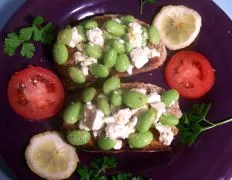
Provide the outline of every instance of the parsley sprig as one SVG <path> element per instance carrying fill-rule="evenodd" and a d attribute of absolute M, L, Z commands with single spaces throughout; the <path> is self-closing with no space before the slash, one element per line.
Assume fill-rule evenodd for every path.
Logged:
<path fill-rule="evenodd" d="M 142 16 L 143 12 L 143 6 L 146 4 L 151 3 L 149 4 L 153 4 L 157 1 L 155 0 L 139 0 L 140 2 L 140 13 Z"/>
<path fill-rule="evenodd" d="M 133 177 L 132 174 L 126 173 L 120 173 L 116 175 L 114 175 L 110 177 L 105 175 L 105 172 L 110 169 L 117 167 L 118 163 L 115 158 L 109 157 L 104 157 L 106 156 L 95 159 L 90 165 L 90 167 L 84 166 L 80 166 L 77 170 L 80 176 L 80 179 L 83 180 L 110 180 L 108 179 L 117 180 L 144 180 L 140 177 Z"/>
<path fill-rule="evenodd" d="M 21 46 L 20 54 L 24 57 L 28 58 L 32 58 L 34 54 L 35 50 L 35 45 L 31 42 L 32 40 L 43 43 L 43 44 L 47 45 L 51 44 L 54 39 L 54 35 L 53 33 L 55 26 L 51 23 L 44 23 L 44 21 L 43 17 L 39 16 L 38 16 L 33 20 L 33 24 L 31 26 L 22 28 L 20 29 L 18 34 L 15 32 L 8 33 L 7 36 L 4 41 L 4 53 L 9 56 L 13 56 L 16 52 L 17 49 Z"/>
<path fill-rule="evenodd" d="M 200 134 L 208 130 L 227 123 L 232 122 L 232 118 L 217 123 L 213 123 L 206 119 L 207 115 L 210 108 L 210 104 L 206 104 L 202 103 L 203 104 L 197 104 L 193 105 L 192 109 L 190 112 L 184 113 L 181 119 L 180 120 L 178 127 L 180 131 L 180 142 L 189 146 L 193 144 L 196 140 Z"/>

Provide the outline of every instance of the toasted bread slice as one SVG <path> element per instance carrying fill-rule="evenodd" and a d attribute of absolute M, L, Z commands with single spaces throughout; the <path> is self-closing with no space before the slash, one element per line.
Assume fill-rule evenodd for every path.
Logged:
<path fill-rule="evenodd" d="M 145 64 L 142 68 L 139 69 L 133 68 L 132 75 L 131 75 L 126 72 L 122 73 L 116 72 L 116 71 L 112 69 L 110 73 L 112 75 L 114 75 L 120 77 L 125 77 L 135 75 L 141 73 L 150 71 L 158 68 L 163 65 L 166 59 L 167 55 L 166 47 L 162 41 L 160 41 L 160 43 L 156 45 L 148 44 L 148 47 L 153 48 L 151 47 L 156 48 L 159 53 L 160 53 L 160 57 L 156 57 L 149 60 L 149 62 Z M 69 77 L 67 70 L 67 68 L 71 66 L 75 66 L 73 58 L 73 54 L 77 51 L 75 49 L 69 48 L 68 47 L 69 53 L 69 58 L 66 64 L 67 65 L 58 65 L 56 66 L 59 72 L 62 74 L 63 78 L 64 85 L 68 90 L 70 89 L 71 90 L 80 87 L 87 86 L 96 80 L 96 78 L 90 74 L 86 77 L 86 83 L 83 85 L 79 85 L 74 83 Z M 96 21 L 97 21 L 99 25 L 99 27 L 102 27 L 104 23 L 108 20 L 112 18 L 120 18 L 123 16 L 111 14 L 106 14 L 104 15 L 100 16 L 96 16 L 92 19 Z M 140 24 L 146 26 L 148 25 L 146 23 L 139 20 L 135 20 Z"/>
<path fill-rule="evenodd" d="M 87 144 L 83 146 L 78 146 L 78 149 L 80 149 L 84 151 L 95 152 L 108 152 L 112 153 L 125 152 L 150 152 L 167 151 L 171 149 L 171 147 L 163 144 L 158 141 L 159 137 L 159 132 L 154 128 L 151 129 L 151 130 L 154 136 L 154 139 L 152 143 L 146 147 L 142 149 L 131 149 L 128 144 L 126 140 L 124 140 L 123 145 L 123 147 L 119 150 L 102 151 L 97 145 L 96 139 L 92 136 L 92 137 L 88 144 Z M 146 89 L 148 93 L 152 93 L 156 92 L 159 94 L 161 94 L 166 91 L 162 88 L 158 86 L 152 84 L 148 84 L 136 82 L 137 83 L 121 83 L 121 89 L 125 89 L 140 88 Z M 167 108 L 167 112 L 174 115 L 179 119 L 182 115 L 178 102 L 176 102 L 176 103 Z M 64 125 L 63 127 L 65 130 L 78 129 L 78 125 L 76 124 L 74 125 Z M 175 127 L 173 127 L 172 130 L 176 136 L 178 133 L 178 129 Z"/>

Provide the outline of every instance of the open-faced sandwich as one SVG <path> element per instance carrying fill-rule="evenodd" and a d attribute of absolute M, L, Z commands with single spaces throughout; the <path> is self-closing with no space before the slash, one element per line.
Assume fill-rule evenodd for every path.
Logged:
<path fill-rule="evenodd" d="M 116 152 L 132 150 L 149 152 L 169 150 L 174 137 L 178 132 L 177 125 L 182 114 L 178 103 L 179 95 L 176 90 L 171 90 L 167 91 L 155 85 L 140 83 L 120 83 L 120 80 L 116 77 L 110 77 L 104 82 L 102 90 L 91 87 L 86 88 L 83 92 L 81 99 L 71 102 L 64 111 L 63 115 L 65 132 L 67 133 L 67 139 L 69 143 L 87 151 L 109 151 Z"/>
<path fill-rule="evenodd" d="M 129 76 L 143 72 L 146 72 L 158 68 L 164 63 L 167 54 L 165 45 L 160 40 L 159 33 L 154 25 L 149 26 L 148 24 L 136 19 L 132 16 L 124 16 L 107 14 L 102 16 L 97 16 L 89 20 L 83 22 L 74 27 L 68 26 L 60 31 L 57 37 L 57 41 L 54 45 L 53 50 L 53 56 L 59 70 L 63 76 L 64 83 L 69 90 L 78 86 L 87 85 L 96 80 L 96 78 L 106 78 L 109 74 L 121 77 Z"/>

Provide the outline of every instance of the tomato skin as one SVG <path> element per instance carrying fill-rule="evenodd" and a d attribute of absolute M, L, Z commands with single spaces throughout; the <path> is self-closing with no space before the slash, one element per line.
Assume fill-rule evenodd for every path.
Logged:
<path fill-rule="evenodd" d="M 57 114 L 61 109 L 63 105 L 64 99 L 64 90 L 61 82 L 55 74 L 48 70 L 41 67 L 30 66 L 18 72 L 17 72 L 12 75 L 8 84 L 8 99 L 11 106 L 17 114 L 29 120 L 35 121 L 44 120 L 49 118 Z"/>
<path fill-rule="evenodd" d="M 168 85 L 172 88 L 177 90 L 180 94 L 183 97 L 191 99 L 195 99 L 201 97 L 207 93 L 213 86 L 215 82 L 215 71 L 212 67 L 207 59 L 202 54 L 192 51 L 181 51 L 172 56 L 171 58 L 167 63 L 165 69 L 165 78 Z"/>

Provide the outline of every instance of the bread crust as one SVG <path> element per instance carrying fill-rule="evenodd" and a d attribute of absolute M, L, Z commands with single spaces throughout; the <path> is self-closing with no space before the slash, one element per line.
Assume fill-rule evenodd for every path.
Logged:
<path fill-rule="evenodd" d="M 149 44 L 147 45 L 151 48 L 156 48 L 159 53 L 160 53 L 160 57 L 156 57 L 149 60 L 149 62 L 145 64 L 142 68 L 138 69 L 137 68 L 133 68 L 132 75 L 128 74 L 127 72 L 119 73 L 112 69 L 109 75 L 113 75 L 119 77 L 126 77 L 131 76 L 142 73 L 151 71 L 152 70 L 156 69 L 163 65 L 166 59 L 167 55 L 167 51 L 165 46 L 163 42 L 161 40 L 160 43 L 156 45 Z M 86 77 L 86 83 L 81 85 L 75 84 L 69 77 L 67 69 L 71 66 L 75 66 L 73 59 L 73 55 L 76 51 L 73 49 L 68 47 L 69 55 L 68 61 L 67 61 L 66 65 L 56 65 L 57 70 L 61 73 L 64 86 L 67 88 L 65 89 L 71 90 L 85 86 L 87 86 L 92 83 L 96 81 L 96 78 L 90 74 Z M 106 15 L 99 16 L 95 16 L 93 19 L 98 22 L 99 26 L 101 26 L 108 20 L 112 18 L 119 18 L 123 17 L 121 15 L 109 14 L 104 14 Z M 142 25 L 148 26 L 147 25 L 147 24 L 137 19 L 135 20 Z"/>
<path fill-rule="evenodd" d="M 82 146 L 78 146 L 77 148 L 84 151 L 93 152 L 103 152 L 110 153 L 129 152 L 152 152 L 167 151 L 171 149 L 171 147 L 163 144 L 158 141 L 159 136 L 159 132 L 155 129 L 151 127 L 151 131 L 153 134 L 154 138 L 151 144 L 142 149 L 131 149 L 125 140 L 123 141 L 123 145 L 122 149 L 118 150 L 114 150 L 104 151 L 100 149 L 97 145 L 97 142 L 93 136 L 92 136 L 90 141 L 86 145 Z M 141 88 L 148 90 L 146 91 L 152 93 L 157 92 L 158 94 L 162 94 L 166 90 L 158 86 L 152 84 L 148 84 L 137 82 L 134 83 L 121 83 L 121 89 L 124 89 Z M 167 112 L 172 114 L 179 118 L 182 116 L 182 115 L 178 102 L 167 108 Z M 74 125 L 64 125 L 63 129 L 67 130 L 78 129 L 78 125 L 76 124 Z M 176 136 L 178 133 L 178 129 L 175 127 L 173 127 L 172 130 Z"/>

